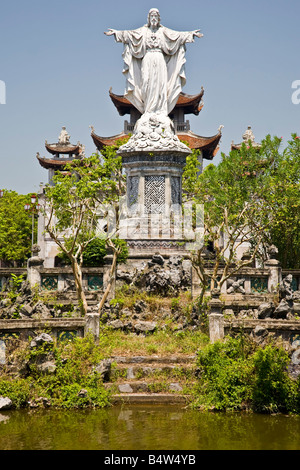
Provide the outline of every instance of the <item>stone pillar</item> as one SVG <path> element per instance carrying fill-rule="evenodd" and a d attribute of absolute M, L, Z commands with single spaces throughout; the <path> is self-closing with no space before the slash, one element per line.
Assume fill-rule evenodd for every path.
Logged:
<path fill-rule="evenodd" d="M 264 264 L 265 268 L 269 269 L 268 288 L 268 290 L 270 293 L 278 291 L 279 285 L 282 279 L 281 268 L 280 263 L 277 258 L 278 252 L 277 248 L 275 246 L 271 246 L 268 250 L 268 253 L 270 257 Z"/>
<path fill-rule="evenodd" d="M 213 343 L 224 338 L 224 318 L 221 312 L 222 307 L 222 303 L 219 297 L 220 292 L 216 288 L 211 292 L 212 298 L 210 302 L 210 308 L 211 310 L 209 316 L 209 330 L 210 342 Z"/>
<path fill-rule="evenodd" d="M 44 261 L 43 259 L 38 257 L 38 253 L 41 249 L 36 245 L 35 244 L 32 248 L 33 255 L 32 257 L 28 259 L 27 268 L 27 279 L 32 289 L 35 286 L 41 287 L 41 278 L 40 269 L 43 265 Z"/>
<path fill-rule="evenodd" d="M 98 341 L 99 337 L 100 325 L 100 314 L 96 312 L 91 312 L 93 313 L 87 313 L 85 317 L 86 321 L 84 329 L 84 336 L 85 336 L 90 333 L 91 333 L 96 341 Z"/>
<path fill-rule="evenodd" d="M 103 281 L 103 290 L 104 292 L 108 284 L 110 277 L 110 272 L 112 263 L 113 255 L 109 254 L 107 254 L 104 258 L 105 266 L 104 264 Z M 116 277 L 116 271 L 113 278 L 112 283 L 107 299 L 107 301 L 109 301 L 113 299 L 115 295 Z M 108 253 L 112 252 L 110 251 L 112 250 L 108 249 Z"/>

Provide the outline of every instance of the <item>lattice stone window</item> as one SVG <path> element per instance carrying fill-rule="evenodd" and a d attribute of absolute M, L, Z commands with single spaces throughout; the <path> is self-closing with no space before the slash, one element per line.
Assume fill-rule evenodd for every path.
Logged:
<path fill-rule="evenodd" d="M 263 293 L 268 292 L 268 278 L 264 277 L 254 277 L 256 278 L 251 278 L 251 291 L 254 293 Z"/>
<path fill-rule="evenodd" d="M 101 274 L 99 275 L 89 275 L 88 278 L 88 289 L 93 291 L 97 290 L 102 289 L 103 285 L 103 275 Z"/>
<path fill-rule="evenodd" d="M 145 176 L 145 191 L 144 195 L 145 209 L 145 213 L 148 214 L 152 213 L 155 214 L 160 214 L 164 213 L 165 207 L 165 177 L 157 175 L 152 175 L 148 176 Z"/>
<path fill-rule="evenodd" d="M 58 276 L 51 276 L 43 275 L 41 281 L 41 285 L 43 289 L 48 290 L 57 290 L 58 286 Z"/>
<path fill-rule="evenodd" d="M 57 339 L 61 341 L 69 340 L 73 340 L 78 335 L 76 330 L 67 330 L 65 331 L 59 331 L 57 335 Z"/>
<path fill-rule="evenodd" d="M 293 277 L 291 286 L 293 291 L 297 291 L 298 290 L 299 282 L 299 278 Z"/>

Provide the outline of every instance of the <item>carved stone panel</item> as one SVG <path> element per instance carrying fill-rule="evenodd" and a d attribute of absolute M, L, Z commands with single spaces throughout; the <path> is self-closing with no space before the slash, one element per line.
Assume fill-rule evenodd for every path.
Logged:
<path fill-rule="evenodd" d="M 129 197 L 128 202 L 130 207 L 131 206 L 138 203 L 138 197 L 139 181 L 139 177 L 137 176 L 130 176 L 128 179 L 128 189 Z"/>
<path fill-rule="evenodd" d="M 181 200 L 181 187 L 180 180 L 181 178 L 176 176 L 172 176 L 171 179 L 171 203 L 174 204 L 180 204 Z"/>

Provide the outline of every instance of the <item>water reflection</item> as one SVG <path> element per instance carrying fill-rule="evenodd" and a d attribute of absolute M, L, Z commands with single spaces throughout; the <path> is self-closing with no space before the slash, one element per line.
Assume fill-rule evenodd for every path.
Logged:
<path fill-rule="evenodd" d="M 190 410 L 177 406 L 127 406 L 116 406 L 103 410 L 82 410 L 62 411 L 54 410 L 12 411 L 2 412 L 0 416 L 0 450 L 162 450 L 300 450 L 300 417 L 270 416 L 247 414 L 214 414 Z"/>

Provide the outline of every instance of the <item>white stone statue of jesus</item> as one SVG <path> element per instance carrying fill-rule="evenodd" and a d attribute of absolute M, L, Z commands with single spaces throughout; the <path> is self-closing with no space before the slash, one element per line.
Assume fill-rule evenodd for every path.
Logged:
<path fill-rule="evenodd" d="M 123 56 L 124 62 L 124 68 L 123 72 L 126 78 L 125 97 L 143 114 L 160 114 L 168 116 L 175 106 L 182 88 L 186 81 L 184 67 L 185 61 L 185 43 L 194 42 L 194 37 L 203 37 L 199 30 L 188 32 L 178 32 L 167 28 L 161 25 L 159 11 L 154 8 L 149 11 L 147 24 L 135 30 L 120 31 L 109 29 L 106 35 L 114 35 L 117 42 L 122 42 L 124 46 Z"/>

